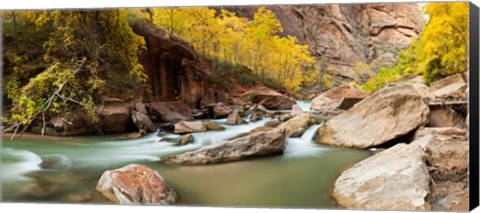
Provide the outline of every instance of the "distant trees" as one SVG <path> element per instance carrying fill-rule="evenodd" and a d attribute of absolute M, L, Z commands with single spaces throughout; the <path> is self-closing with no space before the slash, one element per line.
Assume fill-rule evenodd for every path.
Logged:
<path fill-rule="evenodd" d="M 276 81 L 289 90 L 299 90 L 302 84 L 309 74 L 310 70 L 314 69 L 314 61 L 310 56 L 306 45 L 299 45 L 295 37 L 281 37 L 277 35 L 284 30 L 273 12 L 261 6 L 254 15 L 253 20 L 238 17 L 232 12 L 222 9 L 218 13 L 213 9 L 196 7 L 194 8 L 159 8 L 153 9 L 154 23 L 167 31 L 171 35 L 178 36 L 190 43 L 201 53 L 214 60 L 247 66 L 262 78 L 269 78 Z"/>
<path fill-rule="evenodd" d="M 388 84 L 396 81 L 406 75 L 411 74 L 422 74 L 426 83 L 430 83 L 446 76 L 466 71 L 467 67 L 468 30 L 468 2 L 440 2 L 426 4 L 425 13 L 429 16 L 429 20 L 422 32 L 420 38 L 412 42 L 410 46 L 407 50 L 400 51 L 398 63 L 391 67 L 386 67 L 380 68 L 378 75 L 370 79 L 362 88 L 368 91 L 375 91 Z"/>

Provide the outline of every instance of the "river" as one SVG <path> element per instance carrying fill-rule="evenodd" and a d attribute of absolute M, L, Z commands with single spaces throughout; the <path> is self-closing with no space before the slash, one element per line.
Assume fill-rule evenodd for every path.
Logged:
<path fill-rule="evenodd" d="M 152 133 L 140 139 L 127 139 L 117 136 L 61 137 L 24 137 L 10 142 L 7 137 L 3 135 L 1 173 L 2 201 L 15 202 L 84 203 L 82 202 L 99 203 L 105 202 L 92 196 L 98 179 L 105 170 L 118 168 L 131 163 L 143 164 L 159 172 L 181 197 L 178 205 L 195 206 L 262 207 L 297 208 L 334 208 L 335 204 L 330 195 L 333 188 L 333 183 L 343 169 L 371 155 L 367 151 L 351 149 L 337 148 L 315 144 L 312 139 L 319 125 L 314 125 L 299 138 L 288 138 L 286 149 L 283 155 L 265 157 L 229 163 L 201 166 L 184 166 L 166 165 L 159 162 L 160 157 L 192 150 L 232 138 L 264 124 L 268 119 L 236 126 L 225 125 L 226 119 L 215 120 L 227 129 L 223 131 L 213 131 L 194 134 L 195 142 L 181 147 L 169 142 L 158 142 L 163 138 L 174 138 L 180 135 L 165 133 Z M 309 103 L 302 103 L 301 107 L 307 110 Z"/>

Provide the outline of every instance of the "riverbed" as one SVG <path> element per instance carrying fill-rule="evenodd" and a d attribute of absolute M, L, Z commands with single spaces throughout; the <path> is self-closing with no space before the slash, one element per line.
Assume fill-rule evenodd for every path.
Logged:
<path fill-rule="evenodd" d="M 288 138 L 284 155 L 271 156 L 229 163 L 201 166 L 187 166 L 165 165 L 158 161 L 162 157 L 197 149 L 210 144 L 227 140 L 248 132 L 270 120 L 266 119 L 237 126 L 224 125 L 226 119 L 212 120 L 227 128 L 223 131 L 212 131 L 193 134 L 195 141 L 182 147 L 170 142 L 159 142 L 163 138 L 175 138 L 181 136 L 163 132 L 156 132 L 138 139 L 127 139 L 121 136 L 57 137 L 29 136 L 12 141 L 3 135 L 1 172 L 2 184 L 2 201 L 15 202 L 80 203 L 102 203 L 106 201 L 95 197 L 95 187 L 100 176 L 105 170 L 114 169 L 133 163 L 143 164 L 159 172 L 176 191 L 180 197 L 178 205 L 191 206 L 262 207 L 295 208 L 335 208 L 335 202 L 330 196 L 335 180 L 343 170 L 371 155 L 366 151 L 353 149 L 337 148 L 316 144 L 312 139 L 316 130 L 321 124 L 312 126 L 299 138 Z"/>

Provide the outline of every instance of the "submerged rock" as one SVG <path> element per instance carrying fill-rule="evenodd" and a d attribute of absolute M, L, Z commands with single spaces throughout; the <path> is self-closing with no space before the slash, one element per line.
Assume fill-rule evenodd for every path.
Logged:
<path fill-rule="evenodd" d="M 423 96 L 417 91 L 416 87 L 410 84 L 396 84 L 385 87 L 357 104 L 352 108 L 345 112 L 329 120 L 321 126 L 317 131 L 317 143 L 337 146 L 363 148 L 379 145 L 396 138 L 407 134 L 428 122 L 428 118 L 430 111 L 428 106 L 424 103 Z"/>
<path fill-rule="evenodd" d="M 197 150 L 162 159 L 161 161 L 168 164 L 177 164 L 198 165 L 236 161 L 258 156 L 277 154 L 283 153 L 287 136 L 286 130 L 281 129 L 265 132 L 261 132 L 229 141 L 212 144 Z"/>
<path fill-rule="evenodd" d="M 343 172 L 336 181 L 334 187 L 333 196 L 339 205 L 346 208 L 353 209 L 384 210 L 407 210 L 411 211 L 420 210 L 430 210 L 431 206 L 426 201 L 427 196 L 430 192 L 429 184 L 430 178 L 427 167 L 424 161 L 425 155 L 419 146 L 415 145 L 397 144 L 397 145 L 379 153 L 355 165 L 351 168 Z"/>
<path fill-rule="evenodd" d="M 207 127 L 205 125 L 202 121 L 182 121 L 175 124 L 174 131 L 175 134 L 190 133 L 199 132 L 203 132 L 207 131 Z"/>
<path fill-rule="evenodd" d="M 192 134 L 187 134 L 182 137 L 181 138 L 179 142 L 179 145 L 185 145 L 193 142 L 194 140 L 194 138 Z"/>
<path fill-rule="evenodd" d="M 317 119 L 310 113 L 303 113 L 292 118 L 276 127 L 278 129 L 286 129 L 290 137 L 300 137 L 308 128 L 310 126 L 317 122 Z"/>
<path fill-rule="evenodd" d="M 173 189 L 168 185 L 162 176 L 155 171 L 143 165 L 135 164 L 131 164 L 119 169 L 105 171 L 101 177 L 95 189 L 111 201 L 118 204 L 165 205 L 175 204 L 177 200 L 177 195 Z"/>

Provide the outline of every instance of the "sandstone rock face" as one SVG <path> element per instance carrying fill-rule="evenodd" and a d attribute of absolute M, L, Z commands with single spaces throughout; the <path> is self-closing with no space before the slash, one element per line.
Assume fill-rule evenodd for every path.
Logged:
<path fill-rule="evenodd" d="M 351 88 L 347 85 L 343 85 L 329 90 L 322 94 L 312 100 L 311 109 L 316 110 L 322 112 L 334 112 L 338 110 L 346 110 L 352 107 L 357 103 L 370 95 L 369 93 Z"/>
<path fill-rule="evenodd" d="M 139 205 L 168 205 L 173 204 L 177 201 L 177 196 L 174 190 L 168 186 L 163 177 L 155 171 L 145 166 L 136 164 L 132 164 L 115 170 L 109 170 L 103 173 L 97 185 L 96 190 L 111 201 L 118 204 Z"/>
<path fill-rule="evenodd" d="M 411 211 L 428 210 L 432 207 L 426 202 L 426 197 L 430 192 L 429 183 L 431 179 L 424 161 L 425 155 L 419 146 L 412 146 L 404 144 L 397 144 L 397 145 L 375 155 L 359 163 L 342 173 L 335 183 L 334 187 L 333 196 L 339 205 L 346 208 L 353 209 L 384 210 L 406 210 Z"/>
<path fill-rule="evenodd" d="M 304 113 L 296 116 L 293 118 L 283 123 L 276 127 L 278 129 L 286 129 L 290 137 L 300 137 L 308 128 L 310 126 L 317 122 L 317 120 L 312 114 L 308 113 Z"/>
<path fill-rule="evenodd" d="M 282 129 L 265 132 L 261 132 L 232 140 L 209 145 L 198 150 L 193 151 L 162 159 L 163 162 L 169 164 L 203 165 L 204 164 L 221 163 L 241 160 L 257 156 L 276 154 L 280 154 L 284 152 L 287 135 L 286 130 Z"/>
<path fill-rule="evenodd" d="M 234 112 L 230 114 L 227 118 L 226 124 L 229 125 L 237 125 L 246 123 L 246 121 L 241 117 L 237 111 L 234 111 Z"/>
<path fill-rule="evenodd" d="M 332 66 L 337 69 L 328 69 L 329 74 L 343 80 L 354 80 L 358 82 L 364 82 L 373 73 L 363 73 L 351 70 L 358 62 L 369 63 L 375 61 L 383 66 L 395 63 L 396 59 L 394 52 L 402 48 L 407 48 L 410 42 L 419 36 L 425 22 L 420 6 L 415 3 L 381 3 L 377 4 L 329 4 L 282 6 L 266 6 L 270 10 L 274 11 L 284 30 L 284 34 L 294 36 L 303 44 L 308 44 L 310 53 L 326 67 Z M 228 8 L 241 16 L 252 18 L 258 7 L 248 7 L 244 6 Z"/>
<path fill-rule="evenodd" d="M 291 98 L 277 92 L 269 88 L 265 87 L 257 87 L 252 90 L 253 91 L 248 92 L 253 102 L 257 104 L 262 105 L 269 110 L 280 110 L 291 109 L 292 107 L 295 103 L 294 99 Z"/>
<path fill-rule="evenodd" d="M 114 133 L 125 132 L 128 128 L 129 124 L 131 124 L 131 119 L 129 106 L 126 104 L 122 104 L 124 105 L 114 105 L 106 106 L 102 109 L 100 114 L 101 124 L 101 129 L 106 132 L 109 133 Z"/>
<path fill-rule="evenodd" d="M 175 101 L 177 97 L 181 97 L 183 102 L 192 107 L 197 107 L 206 93 L 209 83 L 209 77 L 213 71 L 210 61 L 197 53 L 193 47 L 184 41 L 176 38 L 167 38 L 165 32 L 150 24 L 146 23 L 138 23 L 133 26 L 134 33 L 144 37 L 147 46 L 146 50 L 140 53 L 139 60 L 148 76 L 148 83 L 152 90 L 152 94 L 151 101 Z"/>
<path fill-rule="evenodd" d="M 186 121 L 182 121 L 177 123 L 176 123 L 174 127 L 174 133 L 177 134 L 190 133 L 199 132 L 203 132 L 207 131 L 207 127 L 205 125 L 202 121 L 190 121 L 192 122 Z"/>
<path fill-rule="evenodd" d="M 411 84 L 396 84 L 385 87 L 357 104 L 352 108 L 345 112 L 329 120 L 317 129 L 317 143 L 326 144 L 336 146 L 364 148 L 379 145 L 396 138 L 402 136 L 427 123 L 430 111 L 428 106 L 424 103 L 423 98 Z"/>
<path fill-rule="evenodd" d="M 133 111 L 132 113 L 132 117 L 131 117 L 133 122 L 138 129 L 139 130 L 144 130 L 148 132 L 153 132 L 157 130 L 157 126 L 153 123 L 147 115 L 141 112 L 137 111 Z"/>
<path fill-rule="evenodd" d="M 192 118 L 192 109 L 182 101 L 173 101 L 169 102 L 153 102 L 148 104 L 150 111 L 149 109 L 149 114 L 154 116 L 156 117 L 158 121 L 167 122 L 174 122 L 184 120 L 191 120 Z"/>

